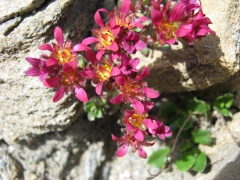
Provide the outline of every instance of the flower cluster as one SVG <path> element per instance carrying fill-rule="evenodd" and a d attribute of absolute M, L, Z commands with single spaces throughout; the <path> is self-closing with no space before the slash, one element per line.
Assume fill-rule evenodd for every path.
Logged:
<path fill-rule="evenodd" d="M 39 47 L 40 50 L 48 51 L 47 54 L 42 54 L 39 58 L 27 57 L 26 60 L 33 66 L 25 73 L 29 76 L 38 76 L 45 86 L 49 88 L 56 88 L 57 90 L 53 98 L 53 102 L 57 102 L 63 97 L 64 93 L 69 94 L 74 90 L 76 97 L 83 102 L 88 102 L 88 96 L 84 89 L 87 79 L 91 80 L 97 95 L 101 95 L 104 88 L 107 92 L 114 91 L 119 94 L 108 101 L 113 104 L 118 104 L 122 103 L 129 104 L 129 109 L 125 110 L 122 120 L 123 128 L 125 134 L 119 139 L 112 134 L 112 138 L 120 147 L 115 154 L 120 157 L 125 155 L 129 145 L 134 153 L 137 149 L 140 157 L 144 158 L 148 157 L 143 147 L 151 146 L 155 143 L 145 141 L 147 137 L 158 137 L 163 140 L 172 134 L 170 128 L 162 123 L 157 117 L 148 115 L 148 112 L 154 105 L 151 99 L 159 97 L 159 93 L 148 87 L 148 84 L 143 79 L 149 75 L 149 70 L 146 66 L 140 71 L 137 67 L 140 61 L 139 57 L 132 59 L 130 55 L 144 49 L 149 45 L 155 45 L 176 44 L 180 38 L 190 45 L 194 44 L 194 40 L 205 36 L 209 33 L 214 35 L 214 32 L 207 26 L 212 22 L 202 12 L 201 2 L 196 0 L 181 0 L 175 3 L 170 0 L 165 4 L 160 0 L 145 1 L 141 0 L 135 1 L 127 0 L 123 0 L 121 6 L 115 8 L 110 12 L 103 8 L 97 10 L 94 16 L 94 20 L 99 27 L 92 30 L 93 37 L 88 37 L 80 43 L 73 46 L 70 40 L 65 42 L 62 30 L 58 26 L 54 29 L 54 37 L 58 43 L 44 44 Z M 78 61 L 81 56 L 78 52 L 85 53 L 87 63 L 84 67 L 80 66 Z M 101 13 L 107 14 L 107 23 L 102 20 Z M 93 45 L 93 50 L 89 45 Z M 141 11 L 141 16 L 138 15 Z"/>

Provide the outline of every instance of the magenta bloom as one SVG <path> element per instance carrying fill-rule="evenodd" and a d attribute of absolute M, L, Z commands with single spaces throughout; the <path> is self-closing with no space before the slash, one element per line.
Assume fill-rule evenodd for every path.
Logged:
<path fill-rule="evenodd" d="M 145 67 L 140 74 L 139 74 L 134 78 L 129 77 L 125 75 L 120 75 L 116 77 L 115 78 L 115 83 L 116 81 L 115 87 L 120 93 L 119 95 L 111 99 L 110 100 L 111 103 L 116 104 L 120 104 L 123 100 L 123 102 L 128 103 L 132 102 L 134 100 L 142 101 L 144 102 L 148 96 L 148 98 L 157 98 L 159 95 L 159 93 L 152 89 L 148 87 L 146 82 L 140 81 L 144 78 L 149 74 L 149 69 L 146 67 Z"/>
<path fill-rule="evenodd" d="M 95 62 L 95 63 L 90 65 L 90 66 L 92 69 L 93 73 L 95 73 L 95 75 L 90 79 L 93 79 L 92 83 L 96 85 L 96 93 L 101 96 L 103 84 L 105 83 L 107 84 L 106 86 L 110 91 L 112 88 L 112 82 L 109 80 L 112 80 L 112 78 L 120 74 L 121 73 L 119 68 L 115 66 L 114 65 L 109 59 L 107 59 L 103 56 L 102 56 L 100 61 Z"/>
<path fill-rule="evenodd" d="M 141 42 L 140 37 L 138 33 L 134 32 L 129 32 L 128 34 L 121 39 L 121 44 L 123 48 L 127 53 L 131 54 L 135 54 L 137 50 L 141 50 L 145 48 L 146 46 L 146 45 L 142 40 Z"/>
<path fill-rule="evenodd" d="M 139 141 L 131 134 L 125 134 L 120 138 L 115 137 L 112 133 L 112 138 L 115 142 L 116 140 L 118 145 L 119 146 L 121 147 L 117 150 L 116 155 L 118 157 L 123 157 L 127 152 L 129 146 L 133 147 L 132 148 L 132 152 L 134 152 L 138 151 L 138 153 L 139 157 L 143 158 L 147 158 L 147 155 L 144 149 L 143 150 L 143 146 L 150 146 L 154 145 L 154 141 L 153 143 L 151 143 L 144 141 Z"/>
<path fill-rule="evenodd" d="M 96 51 L 98 51 L 96 56 L 98 60 L 100 60 L 102 56 L 107 50 L 115 52 L 119 49 L 118 45 L 115 40 L 117 38 L 115 38 L 118 34 L 120 31 L 120 30 L 119 26 L 115 26 L 114 24 L 108 23 L 104 24 L 102 19 L 100 15 L 100 12 L 103 12 L 109 14 L 109 13 L 106 9 L 102 8 L 95 13 L 94 17 L 95 21 L 100 27 L 99 29 L 93 29 L 92 32 L 95 37 L 89 37 L 83 40 L 81 44 L 88 45 L 93 44 L 91 43 L 96 43 L 95 48 Z M 79 51 L 79 49 L 77 44 L 75 48 L 76 48 L 77 51 Z M 88 50 L 87 46 L 84 50 Z"/>
<path fill-rule="evenodd" d="M 148 121 L 148 111 L 153 107 L 154 103 L 150 102 L 146 102 L 142 104 L 141 102 L 134 100 L 132 105 L 134 109 L 132 110 L 126 110 L 124 114 L 123 122 L 126 126 L 127 133 L 128 132 L 133 132 L 135 138 L 140 141 L 144 141 L 144 135 L 147 128 L 153 129 L 157 129 L 158 127 L 157 123 L 156 123 L 153 121 Z"/>
<path fill-rule="evenodd" d="M 178 36 L 179 37 L 183 38 L 187 43 L 191 45 L 194 44 L 193 41 L 198 38 L 204 37 L 208 34 L 210 33 L 211 35 L 215 36 L 215 32 L 208 27 L 209 24 L 212 24 L 209 18 L 205 17 L 201 9 L 192 19 L 191 23 L 183 23 L 176 32 Z"/>
<path fill-rule="evenodd" d="M 166 126 L 160 121 L 154 121 L 157 123 L 158 127 L 157 129 L 150 129 L 152 130 L 148 129 L 152 132 L 150 133 L 157 135 L 160 139 L 165 140 L 165 138 L 171 136 L 172 134 L 172 133 L 171 129 L 167 126 Z"/>
<path fill-rule="evenodd" d="M 43 44 L 38 48 L 41 50 L 45 50 L 50 52 L 50 55 L 41 54 L 40 59 L 28 57 L 26 59 L 32 66 L 26 73 L 27 75 L 34 76 L 38 76 L 45 86 L 49 88 L 56 88 L 58 89 L 53 98 L 53 102 L 57 102 L 63 97 L 64 93 L 69 94 L 75 89 L 75 94 L 78 99 L 84 102 L 89 101 L 85 90 L 81 87 L 85 86 L 85 80 L 83 76 L 84 71 L 80 69 L 77 65 L 77 55 L 72 49 L 72 44 L 70 40 L 64 43 L 64 39 L 62 30 L 57 26 L 54 31 L 54 36 L 58 44 L 53 43 L 52 45 L 48 44 Z"/>
<path fill-rule="evenodd" d="M 128 75 L 133 74 L 131 73 L 136 73 L 138 72 L 138 68 L 137 70 L 136 68 L 140 61 L 140 59 L 138 58 L 131 59 L 127 56 L 122 56 L 121 59 L 121 65 L 120 69 L 123 74 Z"/>
<path fill-rule="evenodd" d="M 198 38 L 206 36 L 209 33 L 213 35 L 216 34 L 207 26 L 212 23 L 209 18 L 206 18 L 203 14 L 200 6 L 197 0 L 180 0 L 178 3 L 177 1 L 171 10 L 170 7 L 170 3 L 173 1 L 169 1 L 165 6 L 160 6 L 155 2 L 151 2 L 154 8 L 151 12 L 151 16 L 153 24 L 153 28 L 154 28 L 157 34 L 157 39 L 161 45 L 170 44 L 175 44 L 178 40 L 178 38 L 183 38 L 189 45 L 193 44 L 193 41 Z"/>

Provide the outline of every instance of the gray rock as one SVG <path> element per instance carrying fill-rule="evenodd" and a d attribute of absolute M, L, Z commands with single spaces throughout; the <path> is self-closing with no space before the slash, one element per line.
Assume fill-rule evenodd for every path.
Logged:
<path fill-rule="evenodd" d="M 130 152 L 123 158 L 117 158 L 113 155 L 117 148 L 115 142 L 111 140 L 110 133 L 116 134 L 118 128 L 115 121 L 119 117 L 113 117 L 92 122 L 87 121 L 85 117 L 79 118 L 82 105 L 72 96 L 67 96 L 57 103 L 52 103 L 53 90 L 46 89 L 37 78 L 26 77 L 24 73 L 30 66 L 25 60 L 26 56 L 38 56 L 40 52 L 36 49 L 43 43 L 48 43 L 52 41 L 54 27 L 58 25 L 63 29 L 66 38 L 71 38 L 75 44 L 88 35 L 93 23 L 93 14 L 98 0 L 90 0 L 27 1 L 23 3 L 17 0 L 11 1 L 3 0 L 0 6 L 0 117 L 0 170 L 0 179 L 83 179 L 123 180 L 145 179 L 148 175 L 147 169 L 152 173 L 157 173 L 157 169 L 147 165 L 147 160 L 141 159 L 137 155 Z M 171 52 L 154 51 L 154 58 L 141 58 L 141 66 L 146 65 L 153 69 L 148 79 L 149 85 L 163 92 L 179 92 L 205 89 L 223 83 L 227 87 L 231 85 L 230 89 L 234 89 L 238 86 L 239 60 L 239 19 L 238 15 L 239 7 L 235 1 L 230 0 L 212 1 L 202 0 L 204 12 L 213 22 L 212 28 L 217 34 L 216 38 L 209 36 L 196 43 L 195 47 L 191 49 L 179 46 L 175 46 Z M 226 176 L 226 171 L 231 173 L 228 178 L 234 178 L 239 176 L 238 170 L 239 164 L 239 148 L 226 129 L 222 127 L 212 135 L 216 140 L 217 144 L 213 146 L 204 146 L 200 147 L 210 158 L 213 163 L 211 172 L 205 175 L 200 173 L 193 177 L 190 173 L 181 174 L 173 165 L 173 170 L 165 171 L 155 179 L 220 179 Z M 239 113 L 233 116 L 233 121 L 228 123 L 229 127 L 235 136 L 239 137 Z M 162 143 L 157 141 L 155 146 L 146 149 L 149 156 L 153 151 L 164 147 Z M 104 4 L 109 6 L 108 0 Z"/>
<path fill-rule="evenodd" d="M 141 57 L 141 66 L 147 66 L 151 69 L 150 74 L 147 79 L 149 86 L 153 87 L 161 92 L 181 92 L 201 90 L 217 85 L 221 83 L 226 83 L 218 86 L 214 90 L 222 91 L 235 90 L 239 85 L 239 61 L 240 57 L 239 53 L 240 49 L 240 36 L 239 25 L 240 19 L 239 15 L 240 8 L 237 1 L 229 0 L 222 0 L 215 3 L 214 1 L 202 0 L 203 11 L 206 16 L 210 18 L 213 24 L 209 25 L 216 33 L 216 37 L 208 35 L 208 36 L 199 41 L 196 41 L 195 46 L 191 48 L 183 46 L 182 43 L 176 46 L 172 46 L 172 50 L 169 52 L 162 52 L 158 50 L 151 51 L 149 57 L 145 57 L 139 53 L 135 56 Z"/>
<path fill-rule="evenodd" d="M 25 59 L 26 56 L 38 57 L 39 53 L 38 47 L 43 43 L 50 43 L 53 39 L 53 31 L 55 26 L 60 26 L 63 30 L 67 38 L 72 39 L 75 43 L 80 42 L 89 33 L 93 23 L 93 15 L 95 11 L 97 0 L 79 0 L 39 1 L 27 1 L 25 4 L 18 0 L 12 1 L 6 1 L 1 1 L 1 12 L 0 17 L 2 22 L 0 26 L 0 53 L 0 102 L 1 106 L 0 111 L 0 138 L 10 143 L 19 138 L 27 138 L 32 135 L 40 134 L 56 130 L 62 130 L 74 122 L 81 112 L 81 104 L 72 96 L 67 96 L 58 103 L 53 103 L 52 98 L 54 94 L 54 90 L 46 89 L 37 78 L 31 77 L 26 77 L 25 72 L 30 66 Z M 35 15 L 29 12 L 37 8 Z M 17 14 L 20 16 L 10 20 L 8 20 Z"/>

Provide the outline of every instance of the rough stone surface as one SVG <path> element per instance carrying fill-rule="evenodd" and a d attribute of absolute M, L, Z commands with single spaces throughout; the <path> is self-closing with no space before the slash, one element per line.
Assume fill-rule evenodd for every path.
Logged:
<path fill-rule="evenodd" d="M 164 52 L 156 50 L 150 52 L 150 57 L 145 57 L 138 52 L 137 57 L 141 56 L 141 66 L 150 66 L 151 72 L 147 79 L 149 86 L 153 87 L 161 92 L 178 92 L 202 90 L 220 83 L 226 83 L 223 88 L 233 90 L 240 84 L 238 83 L 231 84 L 232 88 L 229 88 L 230 82 L 237 79 L 239 83 L 239 75 L 236 74 L 239 72 L 239 64 L 240 57 L 239 53 L 240 49 L 240 30 L 239 25 L 240 19 L 239 14 L 240 8 L 239 1 L 229 0 L 222 0 L 217 3 L 214 1 L 202 0 L 203 12 L 211 19 L 212 23 L 209 27 L 216 32 L 216 36 L 208 36 L 199 41 L 196 41 L 195 46 L 192 48 L 186 47 L 181 44 L 176 46 L 172 46 L 172 50 L 169 52 Z"/>
<path fill-rule="evenodd" d="M 66 97 L 58 103 L 53 103 L 52 98 L 54 94 L 53 90 L 46 89 L 37 78 L 31 77 L 26 77 L 25 72 L 30 66 L 25 59 L 26 56 L 38 57 L 39 53 L 38 47 L 43 43 L 48 43 L 52 41 L 54 27 L 58 25 L 62 28 L 67 38 L 74 39 L 75 43 L 79 42 L 88 35 L 93 24 L 93 15 L 96 8 L 97 0 L 77 0 L 37 1 L 29 0 L 23 3 L 19 0 L 11 1 L 6 0 L 1 1 L 0 12 L 0 42 L 1 40 L 0 49 L 0 102 L 1 106 L 0 111 L 0 138 L 10 143 L 19 138 L 27 138 L 28 135 L 40 134 L 51 131 L 64 129 L 77 119 L 81 111 L 81 104 L 72 96 Z"/>
<path fill-rule="evenodd" d="M 23 140 L 8 146 L 4 141 L 0 141 L 0 179 L 7 177 L 10 179 L 65 179 L 108 180 L 143 180 L 149 176 L 148 170 L 153 174 L 157 173 L 158 169 L 148 165 L 147 160 L 139 158 L 137 153 L 128 152 L 123 158 L 117 158 L 113 155 L 117 148 L 115 142 L 111 141 L 110 132 L 116 134 L 117 125 L 115 121 L 109 121 L 109 119 L 117 119 L 117 117 L 111 117 L 108 119 L 102 119 L 94 122 L 90 122 L 84 117 L 79 119 L 67 129 L 61 132 L 53 132 L 33 138 L 29 141 Z M 158 176 L 155 180 L 184 180 L 188 179 L 199 180 L 208 180 L 219 179 L 236 180 L 239 176 L 240 148 L 230 134 L 226 126 L 220 120 L 212 128 L 212 136 L 213 142 L 208 146 L 201 145 L 200 148 L 209 158 L 212 164 L 208 166 L 211 170 L 203 173 L 198 173 L 194 175 L 188 172 L 182 173 L 176 169 L 175 165 L 171 166 Z M 233 135 L 240 140 L 240 136 L 239 123 L 240 113 L 236 113 L 231 120 L 227 123 L 228 127 Z M 166 146 L 158 140 L 153 147 L 145 148 L 149 155 L 153 152 Z M 89 129 L 94 129 L 94 131 L 89 131 Z"/>
<path fill-rule="evenodd" d="M 24 73 L 30 66 L 25 60 L 26 56 L 36 56 L 40 53 L 37 49 L 40 44 L 51 42 L 53 38 L 53 30 L 56 25 L 60 26 L 64 31 L 66 38 L 75 39 L 74 43 L 78 42 L 88 35 L 93 22 L 93 15 L 97 2 L 103 1 L 91 0 L 58 0 L 54 1 L 40 0 L 29 0 L 24 3 L 19 0 L 10 1 L 2 0 L 0 4 L 0 117 L 0 174 L 0 180 L 17 179 L 37 180 L 51 179 L 116 180 L 141 180 L 149 175 L 147 170 L 154 174 L 159 170 L 149 166 L 147 160 L 141 159 L 137 155 L 130 152 L 123 158 L 117 158 L 113 155 L 117 148 L 115 142 L 111 140 L 110 134 L 113 133 L 119 137 L 119 127 L 115 122 L 119 117 L 114 116 L 92 122 L 89 122 L 84 114 L 79 118 L 81 111 L 81 104 L 72 96 L 66 97 L 58 103 L 54 104 L 51 100 L 54 92 L 43 87 L 37 78 L 26 77 Z M 234 90 L 238 84 L 239 66 L 239 2 L 231 0 L 212 1 L 202 0 L 204 12 L 213 22 L 212 28 L 217 34 L 216 38 L 209 36 L 196 43 L 195 47 L 190 49 L 179 45 L 170 52 L 153 51 L 154 58 L 142 58 L 142 64 L 150 67 L 152 71 L 148 79 L 149 85 L 163 92 L 178 92 L 204 89 L 222 83 Z M 208 174 L 199 173 L 194 176 L 189 173 L 180 173 L 175 166 L 164 171 L 156 180 L 168 179 L 172 180 L 187 179 L 223 179 L 234 180 L 239 177 L 239 148 L 224 125 L 219 125 L 215 130 L 212 136 L 215 140 L 216 144 L 200 147 L 208 156 L 213 163 Z M 228 126 L 234 136 L 239 139 L 239 123 L 240 113 L 236 113 Z M 149 155 L 154 151 L 165 146 L 158 140 L 153 147 L 146 148 Z M 105 0 L 104 5 L 110 10 L 114 4 L 113 0 Z"/>

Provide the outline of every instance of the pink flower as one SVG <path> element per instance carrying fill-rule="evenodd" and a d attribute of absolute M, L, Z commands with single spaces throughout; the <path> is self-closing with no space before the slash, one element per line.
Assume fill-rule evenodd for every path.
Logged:
<path fill-rule="evenodd" d="M 103 55 L 101 59 L 102 60 L 95 62 L 96 63 L 90 65 L 93 71 L 94 73 L 95 71 L 95 76 L 91 79 L 93 79 L 93 83 L 97 85 L 96 88 L 96 92 L 99 96 L 101 94 L 103 85 L 105 83 L 107 83 L 107 86 L 110 91 L 112 87 L 112 85 L 111 78 L 116 76 L 120 74 L 120 71 L 118 67 L 114 66 L 114 64 L 108 59 L 106 59 Z"/>
<path fill-rule="evenodd" d="M 146 46 L 146 45 L 142 40 L 141 42 L 140 37 L 138 33 L 134 32 L 129 32 L 128 34 L 124 36 L 121 40 L 121 45 L 126 52 L 130 54 L 135 54 L 137 50 L 141 50 L 145 48 Z"/>
<path fill-rule="evenodd" d="M 117 26 L 121 28 L 120 33 L 128 34 L 131 30 L 137 27 L 138 28 L 142 29 L 143 27 L 142 21 L 150 20 L 148 18 L 144 16 L 137 18 L 132 10 L 132 4 L 131 0 L 123 0 L 121 7 L 119 9 L 115 8 L 110 14 L 109 12 L 109 24 L 112 24 L 112 26 Z M 123 34 L 119 35 L 122 36 L 123 36 Z"/>
<path fill-rule="evenodd" d="M 171 129 L 167 126 L 165 126 L 162 122 L 158 120 L 154 120 L 154 121 L 157 125 L 157 128 L 153 129 L 155 128 L 148 129 L 151 134 L 156 135 L 160 138 L 160 139 L 165 140 L 165 138 L 171 136 L 172 134 L 172 133 Z"/>
<path fill-rule="evenodd" d="M 120 69 L 123 74 L 128 75 L 133 74 L 131 73 L 136 73 L 139 71 L 136 68 L 140 61 L 140 59 L 139 58 L 129 59 L 129 57 L 127 56 L 122 56 L 121 61 L 121 65 Z"/>
<path fill-rule="evenodd" d="M 38 48 L 41 50 L 45 50 L 50 52 L 50 55 L 41 54 L 40 59 L 28 57 L 26 59 L 33 67 L 28 70 L 25 74 L 32 76 L 38 76 L 45 86 L 49 88 L 56 88 L 58 89 L 55 94 L 53 98 L 53 102 L 57 102 L 63 97 L 64 93 L 69 94 L 75 89 L 75 94 L 78 99 L 84 102 L 89 101 L 85 90 L 81 87 L 85 86 L 85 80 L 83 76 L 84 74 L 84 70 L 80 69 L 77 64 L 77 55 L 72 49 L 72 44 L 70 40 L 64 43 L 64 39 L 62 30 L 57 26 L 54 31 L 54 36 L 58 44 L 53 43 L 52 45 L 48 44 L 43 44 Z"/>
<path fill-rule="evenodd" d="M 212 22 L 203 15 L 201 7 L 197 0 L 180 0 L 178 3 L 177 1 L 171 10 L 170 5 L 172 1 L 170 1 L 164 6 L 159 5 L 155 2 L 151 2 L 154 8 L 151 12 L 151 16 L 153 24 L 153 28 L 154 28 L 157 34 L 157 39 L 161 45 L 170 44 L 176 44 L 179 38 L 183 38 L 189 45 L 193 44 L 193 41 L 198 38 L 205 36 L 209 33 L 215 36 L 215 34 L 208 26 Z"/>
<path fill-rule="evenodd" d="M 132 148 L 132 152 L 136 152 L 137 149 L 139 157 L 143 158 L 147 158 L 147 155 L 143 148 L 143 146 L 151 146 L 155 144 L 153 143 L 155 142 L 151 143 L 144 141 L 138 141 L 137 138 L 136 140 L 132 134 L 125 134 L 120 138 L 115 137 L 112 133 L 112 138 L 115 142 L 116 140 L 118 145 L 119 146 L 121 147 L 117 150 L 116 155 L 118 157 L 123 157 L 127 152 L 129 146 L 133 147 Z"/>
<path fill-rule="evenodd" d="M 148 116 L 147 112 L 153 107 L 153 103 L 151 102 L 146 102 L 142 104 L 142 103 L 136 100 L 134 100 L 132 105 L 134 109 L 132 110 L 126 110 L 124 114 L 123 122 L 126 126 L 126 128 L 127 132 L 131 132 L 133 133 L 135 138 L 140 141 L 144 141 L 144 135 L 147 128 L 155 129 L 158 127 L 156 123 L 154 122 L 148 121 Z"/>
<path fill-rule="evenodd" d="M 194 44 L 193 41 L 198 38 L 204 37 L 208 34 L 210 33 L 210 34 L 215 36 L 215 32 L 208 27 L 209 24 L 212 24 L 209 18 L 205 17 L 201 9 L 192 19 L 190 22 L 183 23 L 179 28 L 176 33 L 178 36 L 179 37 L 183 38 L 187 43 L 191 45 Z"/>
<path fill-rule="evenodd" d="M 114 24 L 108 23 L 104 24 L 102 19 L 100 15 L 100 12 L 105 12 L 103 13 L 109 14 L 109 13 L 106 9 L 102 8 L 95 13 L 94 17 L 95 21 L 100 27 L 99 29 L 93 29 L 92 32 L 95 37 L 89 37 L 83 40 L 81 44 L 85 45 L 89 45 L 93 43 L 96 43 L 95 48 L 96 51 L 98 51 L 96 56 L 98 60 L 100 60 L 102 56 L 107 50 L 115 52 L 118 51 L 119 48 L 117 43 L 116 42 L 115 38 L 118 34 L 120 31 L 120 30 L 119 26 L 115 26 Z M 78 44 L 74 47 L 75 51 L 80 51 L 78 46 L 83 46 Z M 85 46 L 85 50 L 89 50 L 89 48 Z"/>
<path fill-rule="evenodd" d="M 118 104 L 122 102 L 129 103 L 133 101 L 134 100 L 142 101 L 144 102 L 148 96 L 148 98 L 157 98 L 159 95 L 159 93 L 152 89 L 148 87 L 146 82 L 140 81 L 144 78 L 149 74 L 149 70 L 146 66 L 139 75 L 135 76 L 135 78 L 129 77 L 125 75 L 120 75 L 115 77 L 115 82 L 114 86 L 120 93 L 119 95 L 111 99 L 110 98 L 110 102 L 114 104 Z"/>

